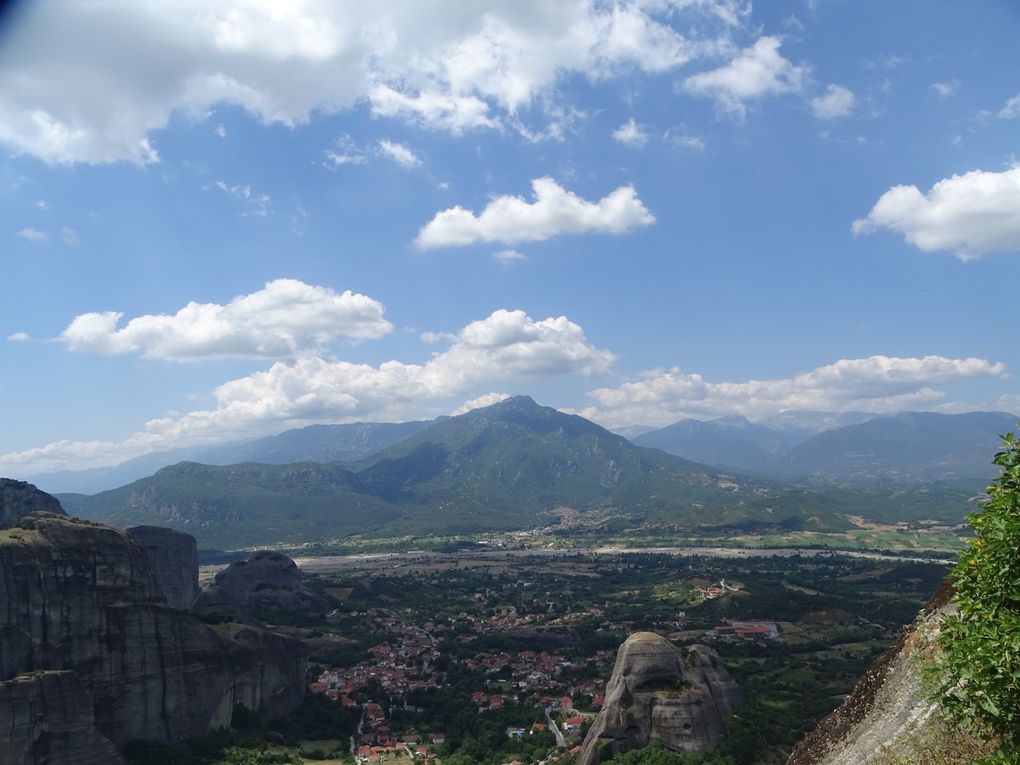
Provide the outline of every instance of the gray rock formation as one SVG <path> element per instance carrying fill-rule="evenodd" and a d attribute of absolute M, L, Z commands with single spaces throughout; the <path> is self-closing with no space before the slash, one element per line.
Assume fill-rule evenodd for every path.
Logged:
<path fill-rule="evenodd" d="M 46 512 L 61 515 L 65 514 L 58 500 L 54 497 L 38 489 L 34 485 L 24 482 L 0 477 L 0 528 L 11 525 L 27 514 L 34 512 Z"/>
<path fill-rule="evenodd" d="M 602 748 L 607 747 L 614 755 L 647 746 L 652 736 L 657 734 L 668 749 L 678 752 L 693 752 L 715 747 L 726 741 L 725 719 L 742 706 L 742 696 L 717 654 L 707 647 L 698 645 L 681 650 L 656 633 L 640 632 L 631 635 L 621 646 L 606 690 L 604 707 L 595 720 L 584 741 L 576 765 L 597 765 Z"/>
<path fill-rule="evenodd" d="M 95 727 L 92 700 L 77 674 L 67 671 L 52 671 L 20 675 L 11 680 L 0 682 L 0 760 L 3 765 L 121 765 L 124 760 L 110 741 L 101 735 Z"/>
<path fill-rule="evenodd" d="M 973 735 L 963 731 L 946 731 L 936 704 L 926 689 L 922 662 L 917 657 L 932 655 L 938 649 L 934 642 L 940 620 L 955 608 L 950 587 L 944 584 L 925 607 L 914 627 L 874 663 L 858 682 L 850 696 L 795 748 L 786 765 L 867 765 L 880 762 L 927 762 L 925 751 L 940 752 L 946 747 L 946 739 L 961 744 Z M 975 751 L 973 756 L 959 761 L 973 761 L 977 754 L 990 754 Z"/>
<path fill-rule="evenodd" d="M 243 609 L 255 609 L 262 608 L 292 612 L 322 614 L 329 610 L 329 603 L 322 597 L 312 592 L 304 585 L 302 573 L 293 560 L 280 553 L 269 551 L 255 552 L 247 561 L 236 561 L 217 573 L 212 586 L 225 594 Z"/>
<path fill-rule="evenodd" d="M 197 544 L 193 536 L 165 528 L 150 526 L 139 526 L 126 529 L 126 533 L 144 546 L 154 566 L 157 583 L 168 604 L 177 609 L 186 610 L 190 609 L 199 593 Z"/>
<path fill-rule="evenodd" d="M 97 524 L 39 514 L 18 526 L 0 531 L 0 682 L 36 670 L 72 670 L 80 676 L 90 694 L 98 730 L 118 746 L 131 739 L 170 740 L 202 735 L 215 728 L 228 725 L 234 704 L 242 703 L 269 717 L 293 709 L 303 696 L 305 652 L 299 641 L 246 626 L 243 631 L 225 627 L 211 628 L 193 615 L 170 607 L 164 599 L 159 579 L 144 546 L 126 533 Z"/>

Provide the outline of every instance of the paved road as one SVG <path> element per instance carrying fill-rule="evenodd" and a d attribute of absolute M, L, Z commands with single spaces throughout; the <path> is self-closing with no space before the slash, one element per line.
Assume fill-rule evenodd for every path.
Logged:
<path fill-rule="evenodd" d="M 567 746 L 563 736 L 551 714 L 552 707 L 547 707 L 545 710 L 545 716 L 550 729 L 553 733 L 555 737 L 557 746 L 565 748 Z"/>

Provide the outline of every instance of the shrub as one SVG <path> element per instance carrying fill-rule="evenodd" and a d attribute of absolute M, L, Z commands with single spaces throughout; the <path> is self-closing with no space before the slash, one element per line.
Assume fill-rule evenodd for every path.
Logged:
<path fill-rule="evenodd" d="M 967 517 L 976 534 L 950 575 L 957 592 L 958 613 L 949 616 L 943 621 L 938 640 L 941 650 L 937 664 L 941 675 L 938 690 L 941 706 L 948 719 L 962 724 L 987 739 L 998 739 L 1001 745 L 999 753 L 981 761 L 988 763 L 1020 763 L 1020 442 L 1011 434 L 1006 434 L 994 461 L 1002 471 L 988 489 L 988 499 L 981 506 L 981 511 Z"/>

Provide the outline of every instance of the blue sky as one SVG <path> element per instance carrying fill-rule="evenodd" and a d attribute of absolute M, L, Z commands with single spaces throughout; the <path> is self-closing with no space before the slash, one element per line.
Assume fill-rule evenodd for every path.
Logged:
<path fill-rule="evenodd" d="M 428 418 L 520 392 L 613 427 L 735 414 L 762 419 L 783 410 L 1020 410 L 1015 310 L 1020 271 L 1020 6 L 1010 0 L 896 2 L 685 0 L 346 3 L 342 2 L 52 2 L 15 4 L 0 28 L 0 247 L 4 275 L 0 317 L 0 474 L 113 464 L 148 451 L 262 435 L 309 423 Z"/>

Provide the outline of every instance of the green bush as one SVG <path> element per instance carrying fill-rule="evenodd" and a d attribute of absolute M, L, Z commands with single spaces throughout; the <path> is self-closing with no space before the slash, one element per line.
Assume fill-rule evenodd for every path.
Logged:
<path fill-rule="evenodd" d="M 939 681 L 938 692 L 942 708 L 948 719 L 960 723 L 986 738 L 999 740 L 1002 746 L 996 755 L 981 761 L 988 763 L 1020 763 L 1020 441 L 1008 433 L 993 461 L 1001 467 L 1001 474 L 988 489 L 988 500 L 981 505 L 981 511 L 967 517 L 976 534 L 951 574 L 959 611 L 943 620 L 938 640 L 941 651 L 938 659 Z"/>

